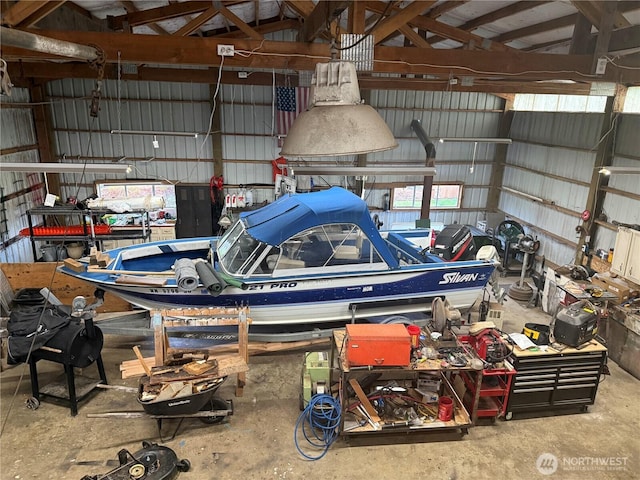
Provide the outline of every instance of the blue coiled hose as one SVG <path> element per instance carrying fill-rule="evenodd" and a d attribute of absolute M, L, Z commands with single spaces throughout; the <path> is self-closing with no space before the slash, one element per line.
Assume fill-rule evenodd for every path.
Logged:
<path fill-rule="evenodd" d="M 341 413 L 340 403 L 334 397 L 324 394 L 317 394 L 312 397 L 307 406 L 300 415 L 297 420 L 294 432 L 294 442 L 299 453 L 305 458 L 309 460 L 317 460 L 323 457 L 327 452 L 332 443 L 338 438 Z M 317 456 L 313 456 L 303 452 L 298 442 L 298 432 L 301 429 L 305 439 L 312 447 L 322 449 L 322 452 Z"/>

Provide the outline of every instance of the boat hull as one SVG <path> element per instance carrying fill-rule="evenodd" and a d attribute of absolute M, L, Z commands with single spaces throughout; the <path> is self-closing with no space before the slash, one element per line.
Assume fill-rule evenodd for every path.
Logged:
<path fill-rule="evenodd" d="M 86 275 L 83 279 L 130 302 L 134 305 L 147 309 L 166 308 L 193 308 L 250 306 L 253 324 L 291 324 L 346 321 L 356 318 L 429 311 L 433 298 L 445 296 L 454 307 L 465 310 L 471 307 L 486 284 L 494 268 L 492 264 L 482 264 L 461 262 L 457 264 L 436 264 L 414 265 L 396 270 L 363 274 L 333 274 L 324 276 L 304 277 L 291 276 L 248 282 L 245 289 L 229 286 L 218 296 L 212 296 L 203 286 L 189 292 L 180 291 L 173 281 L 162 287 L 118 284 L 105 273 L 100 279 Z"/>

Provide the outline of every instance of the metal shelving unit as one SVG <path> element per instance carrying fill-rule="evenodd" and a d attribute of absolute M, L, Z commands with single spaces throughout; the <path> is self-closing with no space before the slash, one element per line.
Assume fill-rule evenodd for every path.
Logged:
<path fill-rule="evenodd" d="M 145 210 L 132 210 L 126 214 L 138 214 L 142 217 L 139 228 L 114 231 L 108 234 L 96 234 L 96 226 L 100 217 L 106 214 L 116 214 L 110 209 L 79 209 L 74 206 L 55 206 L 53 207 L 37 207 L 27 211 L 29 234 L 34 260 L 37 259 L 36 242 L 89 242 L 94 245 L 105 240 L 138 239 L 149 241 L 151 233 L 149 212 Z M 75 217 L 79 219 L 78 224 L 82 226 L 82 234 L 35 235 L 34 218 L 38 216 L 43 216 L 43 225 L 47 227 L 47 219 L 54 216 Z"/>

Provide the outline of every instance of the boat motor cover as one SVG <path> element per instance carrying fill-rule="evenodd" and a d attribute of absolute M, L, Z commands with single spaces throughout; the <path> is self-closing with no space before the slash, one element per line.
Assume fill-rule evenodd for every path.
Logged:
<path fill-rule="evenodd" d="M 468 226 L 460 224 L 453 224 L 447 226 L 437 235 L 433 252 L 435 254 L 447 261 L 459 261 L 473 259 L 476 251 L 472 233 Z"/>
<path fill-rule="evenodd" d="M 21 305 L 12 309 L 7 327 L 9 335 L 8 340 L 8 363 L 16 364 L 26 361 L 29 352 L 43 346 L 61 330 L 70 323 L 70 317 L 65 307 L 51 306 L 41 306 Z"/>

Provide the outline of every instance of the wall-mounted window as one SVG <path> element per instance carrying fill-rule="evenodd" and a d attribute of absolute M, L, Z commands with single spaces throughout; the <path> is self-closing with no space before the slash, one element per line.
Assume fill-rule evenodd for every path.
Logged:
<path fill-rule="evenodd" d="M 432 186 L 431 200 L 430 205 L 430 209 L 455 209 L 461 207 L 461 203 L 463 186 L 460 184 L 438 184 Z M 422 208 L 423 185 L 411 185 L 409 186 L 393 188 L 391 208 L 395 210 L 416 210 Z"/>

